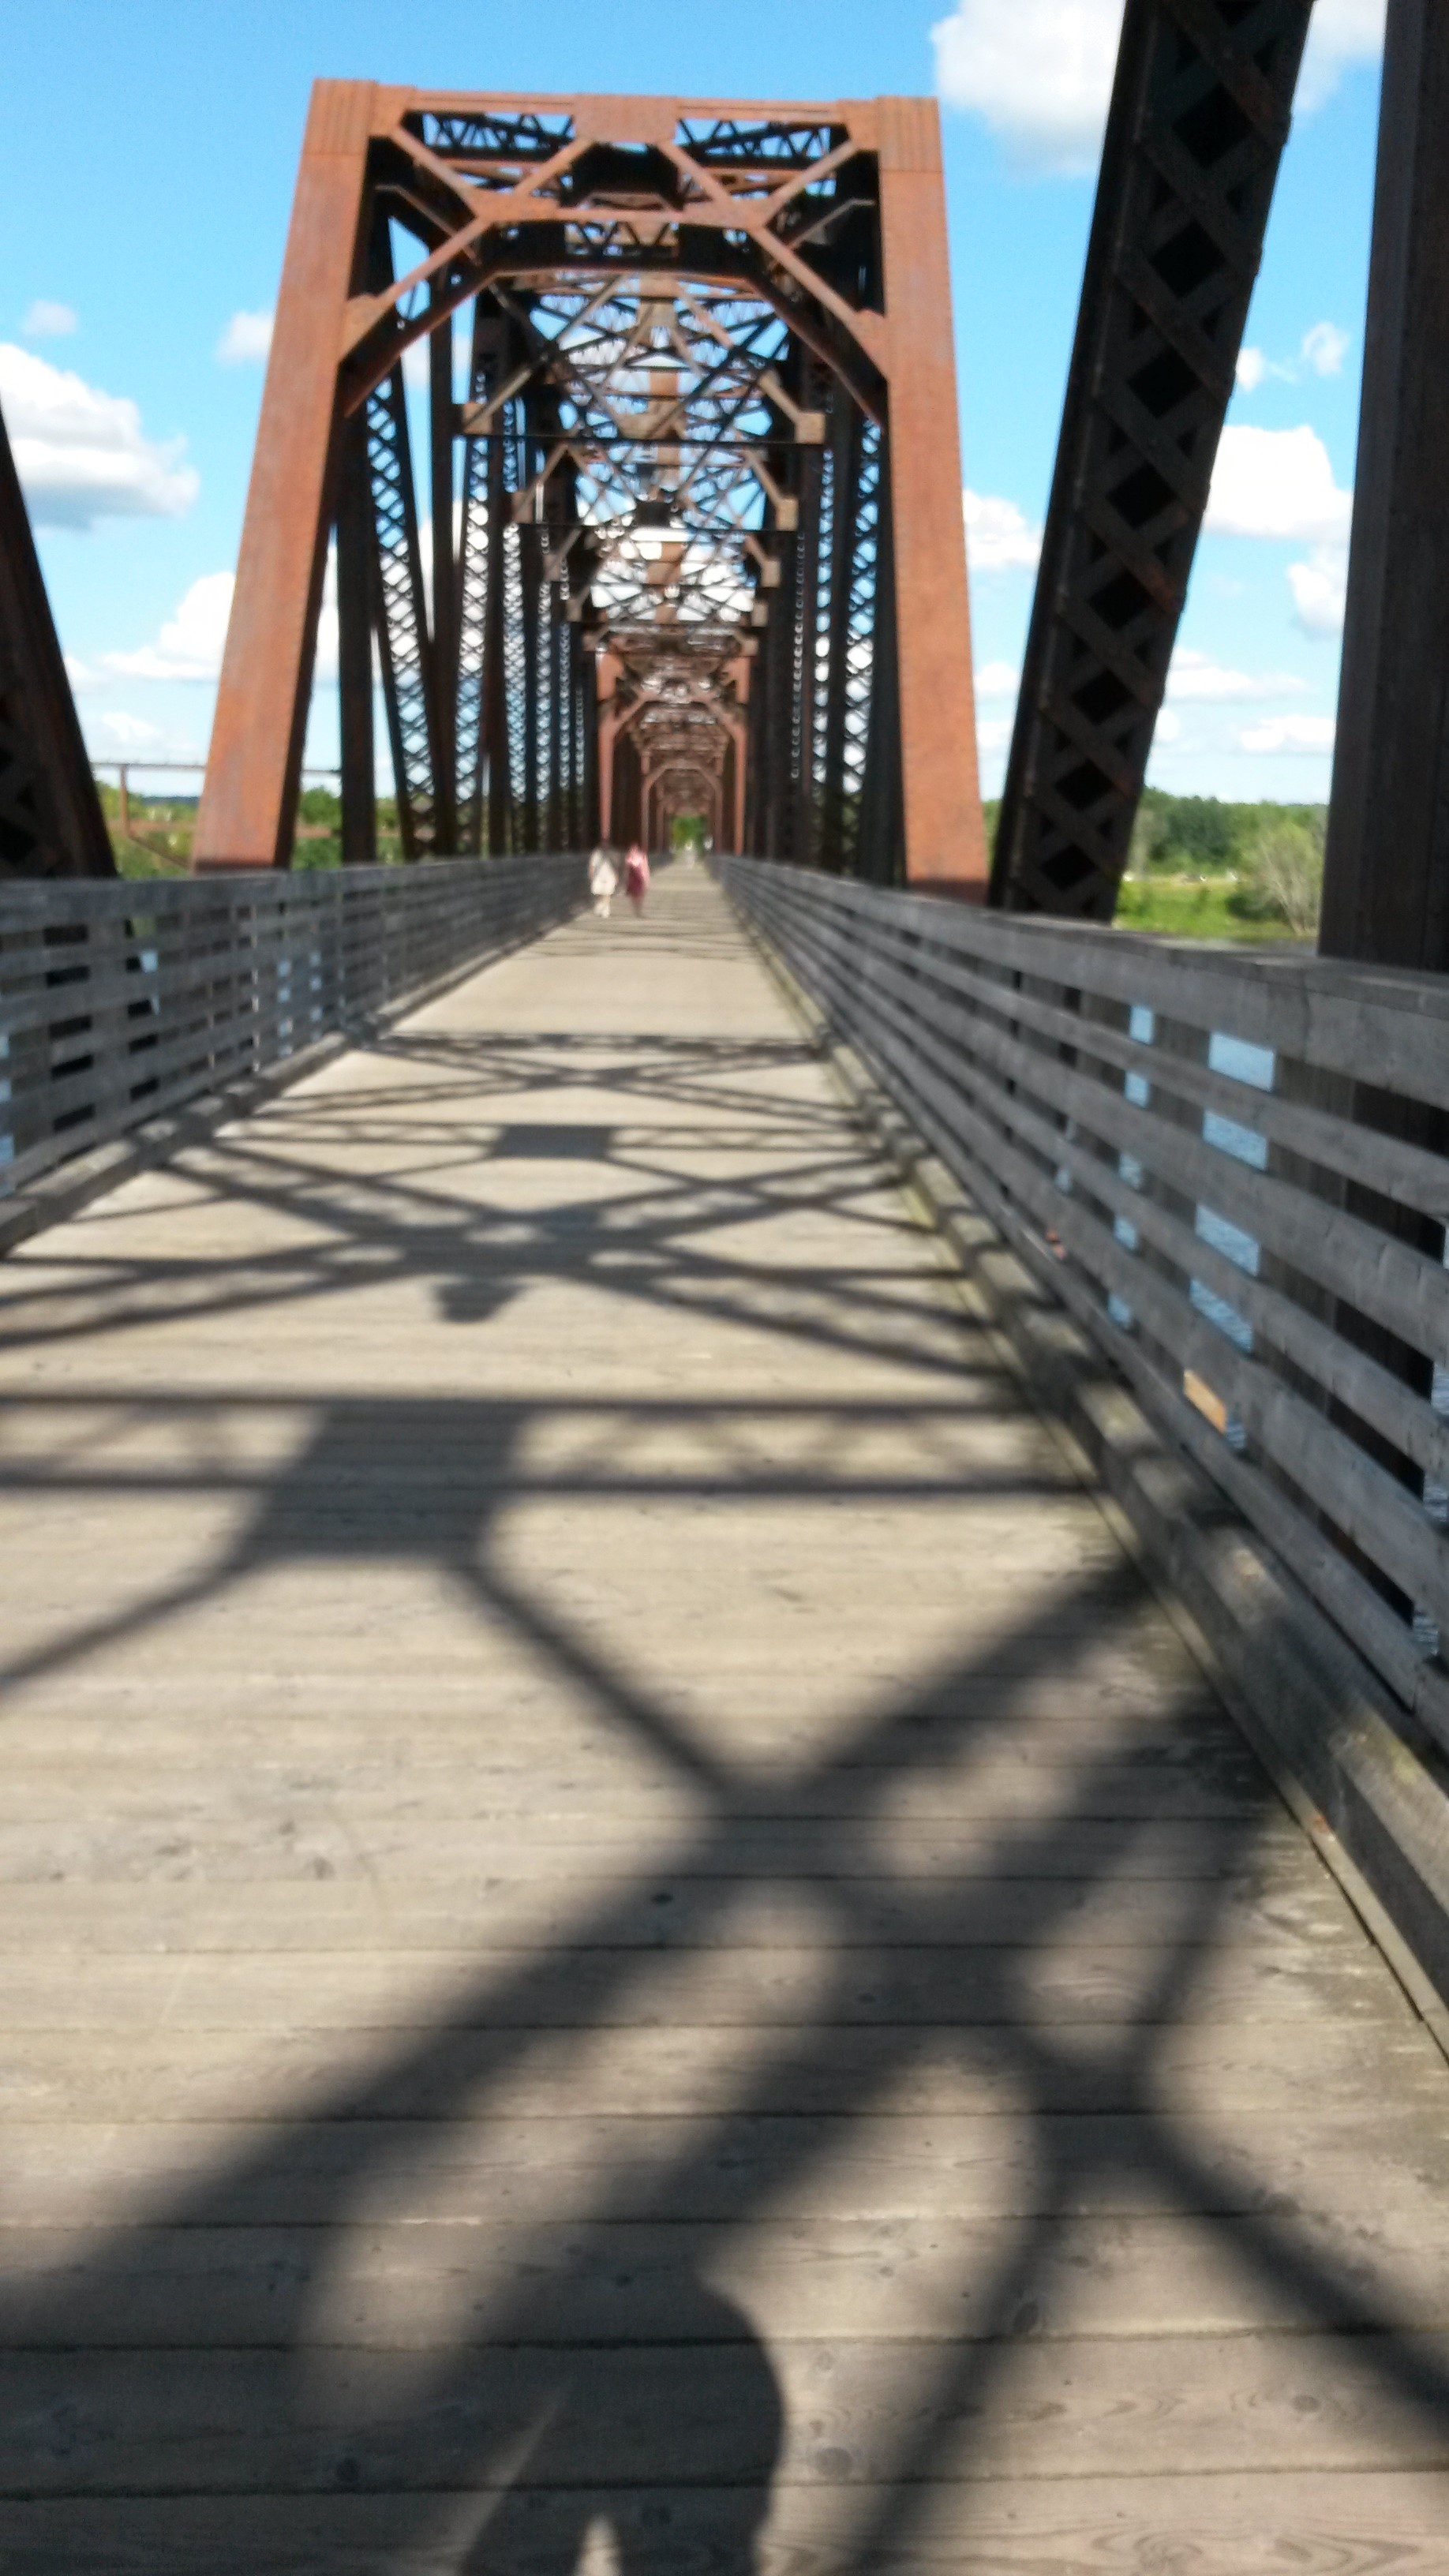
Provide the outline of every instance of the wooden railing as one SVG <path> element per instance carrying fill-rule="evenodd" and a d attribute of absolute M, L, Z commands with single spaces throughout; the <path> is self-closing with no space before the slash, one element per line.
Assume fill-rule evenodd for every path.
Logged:
<path fill-rule="evenodd" d="M 409 996 L 540 933 L 569 914 L 584 897 L 584 861 L 570 855 L 509 860 L 170 881 L 12 884 L 0 889 L 0 1216 L 59 1163 L 110 1142 L 205 1094 L 222 1096 L 336 1036 L 362 1037 Z"/>
<path fill-rule="evenodd" d="M 1230 951 L 1054 922 L 1020 921 L 784 867 L 724 860 L 719 874 L 740 908 L 1021 1256 L 1108 1352 L 1152 1418 L 1198 1461 L 1405 1704 L 1449 1747 L 1449 1397 L 1449 981 L 1332 963 L 1295 950 Z"/>

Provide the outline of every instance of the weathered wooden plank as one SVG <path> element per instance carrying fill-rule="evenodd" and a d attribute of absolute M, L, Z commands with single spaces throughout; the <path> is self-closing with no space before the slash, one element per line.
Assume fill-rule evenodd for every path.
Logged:
<path fill-rule="evenodd" d="M 71 2030 L 32 2030 L 0 2036 L 0 2120 L 224 2121 L 239 2101 L 290 2116 L 364 2085 L 378 2118 L 447 2118 L 457 2107 L 457 2072 L 446 2056 L 379 2063 L 376 2031 L 324 2035 L 311 2025 L 220 2032 L 163 2026 L 88 2030 L 82 2047 Z M 1305 2096 L 1342 2109 L 1364 2093 L 1435 2117 L 1443 2105 L 1443 2059 L 1425 2032 L 1406 2020 L 1322 2022 L 1241 2018 L 1151 2026 L 1153 2094 L 1175 2119 L 1298 2112 Z M 868 2107 L 893 2116 L 1000 2112 L 1010 2056 L 981 2029 L 941 2023 L 916 2030 L 906 2050 L 875 2029 L 831 2027 L 825 2040 L 808 2018 L 773 2035 L 750 2070 L 750 2100 L 761 2115 L 850 2117 Z M 572 2028 L 536 2043 L 506 2071 L 506 2108 L 519 2115 L 631 2117 L 645 2104 L 655 2117 L 727 2116 L 738 2104 L 742 2077 L 731 2024 L 703 2029 L 662 2021 L 619 2027 L 582 2056 Z M 1103 2111 L 1129 2112 L 1141 2105 L 1140 2026 L 1104 2023 L 1094 2029 L 1093 2101 Z M 1041 2021 L 1032 2071 L 1033 2097 L 1043 2114 L 1079 2107 L 1083 2085 L 1077 2024 Z"/>
<path fill-rule="evenodd" d="M 1003 2300 L 1000 2220 L 817 2217 L 810 2226 L 760 2217 L 744 2229 L 721 2223 L 496 2223 L 142 2226 L 131 2230 L 13 2228 L 0 2237 L 14 2337 L 32 2348 L 169 2348 L 372 2349 L 430 2351 L 486 2346 L 505 2317 L 538 2346 L 666 2342 L 684 2283 L 703 2278 L 721 2295 L 694 2318 L 703 2343 L 738 2340 L 741 2312 L 759 2334 L 869 2341 L 906 2337 L 952 2344 L 1096 2334 L 1112 2339 L 1194 2334 L 1267 2335 L 1360 2328 L 1367 2309 L 1412 2332 L 1449 2326 L 1449 2263 L 1412 2223 L 1381 2219 L 1368 2238 L 1355 2217 L 1325 2218 L 1298 2211 L 1277 2265 L 1262 2262 L 1263 2233 L 1253 2217 L 1093 2216 L 1064 2220 L 1035 2251 L 1029 2293 Z"/>
<path fill-rule="evenodd" d="M 1153 1958 L 1064 1939 L 1050 1948 L 917 1946 L 865 1954 L 803 1944 L 726 1952 L 718 1940 L 682 1960 L 609 1944 L 606 1912 L 590 1946 L 563 1952 L 543 1970 L 530 1950 L 392 1954 L 215 1953 L 190 1965 L 167 1956 L 60 1951 L 10 1959 L 0 2000 L 0 2030 L 85 2029 L 164 2018 L 175 2029 L 411 2027 L 434 2017 L 464 2029 L 615 2027 L 657 2015 L 666 2005 L 646 1980 L 667 1974 L 670 2011 L 701 2026 L 792 2027 L 816 2014 L 830 2026 L 1011 2027 L 1021 2014 L 1024 1977 L 1036 2012 L 1052 2022 L 1078 2016 L 1084 2025 L 1117 2024 L 1151 2010 Z M 1373 2021 L 1401 2019 L 1405 2009 L 1369 1950 L 1315 1951 L 1244 1943 L 1229 1953 L 1183 1943 L 1157 1964 L 1193 1971 L 1186 2018 L 1252 2017 L 1267 2022 L 1336 2014 Z"/>
<path fill-rule="evenodd" d="M 708 888 L 665 877 L 645 925 L 581 923 L 349 1064 L 10 1265 L 0 1490 L 10 1653 L 53 1658 L 7 1692 L 0 1982 L 0 2324 L 14 2353 L 0 2550 L 4 2566 L 256 2576 L 259 2568 L 640 2570 L 1061 2569 L 1215 2548 L 1228 2565 L 1424 2563 L 1448 2303 L 1444 2061 L 1082 1496 L 949 1292 Z"/>
<path fill-rule="evenodd" d="M 96 1881 L 165 1888 L 188 1883 L 220 1889 L 361 1882 L 384 1890 L 416 1880 L 422 1833 L 442 1879 L 516 1866 L 520 1851 L 540 1836 L 565 1856 L 587 1835 L 634 1852 L 641 1872 L 678 1854 L 678 1834 L 694 1822 L 694 1803 L 686 1791 L 641 1802 L 626 1828 L 611 1810 L 622 1794 L 616 1780 L 533 1796 L 522 1774 L 511 1797 L 499 1786 L 482 1812 L 454 1820 L 431 1806 L 365 1832 L 333 1807 L 300 1822 L 285 1812 L 153 1817 L 98 1823 L 81 1813 L 0 1833 L 0 1876 L 7 1912 L 16 1892 L 38 1883 L 68 1890 L 75 1910 Z M 1001 1817 L 977 1813 L 968 1792 L 943 1822 L 944 1799 L 924 1791 L 910 1811 L 861 1829 L 858 1798 L 844 1791 L 800 1801 L 791 1819 L 742 1818 L 729 1825 L 728 1857 L 790 1882 L 843 1879 L 886 1858 L 910 1884 L 955 1886 L 976 1871 L 998 1874 L 1014 1860 L 1043 1890 L 1095 1867 L 1104 1885 L 1128 1887 L 1140 1882 L 1210 1888 L 1243 1871 L 1246 1844 L 1235 1822 L 1129 1820 L 1073 1815 L 1068 1829 L 1038 1834 L 1024 1848 L 1005 1835 Z M 1254 1819 L 1248 1849 L 1255 1869 L 1271 1854 L 1296 1871 L 1302 1854 L 1289 1819 Z M 89 1942 L 89 1905 L 72 1913 L 72 1941 Z"/>
<path fill-rule="evenodd" d="M 1191 2456 L 1196 2474 L 1449 2470 L 1449 2336 L 1398 2337 L 1189 2338 L 1015 2345 L 1009 2370 L 953 2369 L 934 2346 L 795 2344 L 648 2347 L 567 2357 L 525 2346 L 457 2356 L 453 2368 L 419 2388 L 391 2355 L 345 2354 L 314 2375 L 258 2354 L 23 2357 L 0 2369 L 6 2408 L 65 2438 L 17 2452 L 0 2436 L 0 2484 L 35 2492 L 335 2492 L 339 2483 L 387 2489 L 516 2488 L 525 2457 L 527 2487 L 754 2486 L 761 2516 L 772 2488 L 882 2482 L 928 2469 L 944 2481 L 1089 2475 L 1109 2442 L 1117 2476 L 1166 2475 Z M 678 2323 L 713 2296 L 697 2288 L 679 2297 Z M 989 2389 L 991 2436 L 983 2442 L 981 2416 Z"/>
<path fill-rule="evenodd" d="M 1449 2481 L 1442 2473 L 1316 2472 L 1248 2475 L 979 2482 L 969 2488 L 915 2480 L 908 2495 L 867 2483 L 778 2490 L 763 2537 L 743 2530 L 739 2490 L 670 2487 L 527 2490 L 524 2523 L 499 2532 L 497 2494 L 466 2488 L 426 2499 L 389 2492 L 277 2498 L 242 2496 L 16 2502 L 6 2505 L 7 2556 L 15 2576 L 71 2576 L 78 2557 L 120 2576 L 258 2576 L 374 2576 L 381 2557 L 392 2576 L 454 2576 L 493 2533 L 510 2576 L 554 2576 L 589 2547 L 619 2551 L 621 2564 L 666 2565 L 672 2576 L 708 2576 L 753 2545 L 760 2576 L 857 2576 L 861 2531 L 871 2534 L 871 2564 L 886 2576 L 1078 2576 L 1088 2566 L 1171 2564 L 1172 2556 L 1209 2550 L 1237 2576 L 1277 2576 L 1286 2562 L 1306 2576 L 1379 2576 L 1386 2562 L 1415 2576 L 1440 2576 Z"/>
<path fill-rule="evenodd" d="M 94 1882 L 10 1886 L 0 1918 L 0 1953 L 84 1943 L 110 1953 L 149 1947 L 198 1955 L 243 1951 L 457 1950 L 537 1942 L 567 1949 L 607 1918 L 611 1942 L 654 1949 L 793 1946 L 801 1931 L 800 1897 L 779 1883 L 794 1872 L 795 1844 L 783 1829 L 763 1870 L 737 1876 L 731 1852 L 680 1868 L 675 1853 L 624 1855 L 602 1868 L 594 1845 L 545 1846 L 523 1873 L 508 1845 L 473 1880 L 390 1880 L 385 1905 L 368 1877 L 290 1880 L 222 1885 L 211 1879 L 184 1887 Z M 928 1919 L 944 1942 L 966 1948 L 1034 1943 L 1049 1912 L 1057 1939 L 1085 1930 L 1093 1947 L 1141 1948 L 1172 1937 L 1185 1914 L 1209 1912 L 1170 1881 L 1137 1878 L 1111 1890 L 1089 1877 L 1055 1879 L 1048 1894 L 1039 1877 L 974 1876 L 967 1891 L 869 1874 L 872 1854 L 845 1849 L 814 1902 L 819 1945 L 888 1948 L 918 1941 Z M 1211 1940 L 1327 1952 L 1361 1952 L 1365 1943 L 1326 1872 L 1264 1880 L 1256 1871 L 1220 1882 L 1210 1904 Z"/>
<path fill-rule="evenodd" d="M 911 1824 L 940 1825 L 948 1817 L 995 1825 L 993 1837 L 963 1836 L 961 1847 L 999 1875 L 1031 1875 L 1041 1847 L 1071 1838 L 1081 1822 L 1116 1823 L 1118 1832 L 1097 1838 L 1105 1858 L 1114 1842 L 1130 1872 L 1129 1841 L 1162 1824 L 1192 1819 L 1215 1848 L 1189 1875 L 1207 1880 L 1246 1864 L 1262 1794 L 1250 1786 L 1217 1788 L 1193 1778 L 1143 1779 L 1125 1763 L 1106 1779 L 1089 1773 L 1074 1801 L 1059 1772 L 1025 1766 L 981 1778 L 964 1758 L 951 1776 L 912 1776 L 907 1785 L 887 1760 L 832 1764 L 825 1778 L 796 1789 L 791 1766 L 780 1765 L 781 1794 L 771 1796 L 762 1780 L 762 1805 L 806 1818 L 854 1820 L 864 1806 L 891 1805 L 897 1850 L 908 1863 Z M 429 1804 L 414 1797 L 400 1814 L 403 1787 L 370 1796 L 323 1788 L 312 1798 L 280 1794 L 270 1802 L 258 1795 L 209 1808 L 199 1786 L 194 1802 L 139 1792 L 129 1814 L 120 1801 L 81 1820 L 52 1817 L 24 1796 L 23 1778 L 16 1785 L 16 1803 L 33 1814 L 2 1829 L 0 1877 L 84 1871 L 94 1863 L 110 1875 L 129 1875 L 124 1853 L 163 1855 L 168 1840 L 177 1860 L 233 1845 L 248 1834 L 268 1853 L 299 1836 L 315 1851 L 329 1849 L 339 1828 L 355 1837 L 369 1864 L 397 1875 L 430 1820 Z M 564 1765 L 541 1759 L 536 1783 L 523 1762 L 507 1765 L 484 1758 L 457 1811 L 437 1821 L 439 1867 L 458 1875 L 475 1840 L 531 1818 L 574 1824 L 622 1793 L 619 1758 L 612 1750 L 583 1748 Z M 639 1816 L 687 1827 L 697 1803 L 686 1787 L 644 1776 L 633 1793 Z M 1073 1876 L 1065 1851 L 1053 1869 L 1048 1855 L 1039 1864 L 1047 1877 Z M 1142 1874 L 1161 1875 L 1160 1853 Z"/>

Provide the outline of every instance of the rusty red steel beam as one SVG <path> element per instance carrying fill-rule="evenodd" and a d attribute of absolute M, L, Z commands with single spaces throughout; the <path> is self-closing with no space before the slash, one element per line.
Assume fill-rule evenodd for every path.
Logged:
<path fill-rule="evenodd" d="M 513 621 L 550 673 L 546 703 L 534 687 L 521 747 L 550 816 L 571 819 L 611 797 L 613 734 L 645 668 L 667 669 L 712 616 L 729 647 L 702 683 L 720 711 L 718 810 L 744 808 L 752 662 L 764 640 L 778 689 L 787 645 L 781 612 L 812 618 L 818 581 L 799 577 L 800 493 L 813 531 L 821 500 L 798 450 L 826 436 L 810 368 L 832 404 L 873 425 L 874 588 L 854 600 L 855 629 L 837 618 L 838 654 L 871 652 L 869 721 L 857 724 L 851 781 L 860 858 L 873 872 L 979 899 L 987 879 L 978 789 L 940 139 L 935 105 L 919 99 L 806 102 L 476 94 L 328 81 L 316 84 L 304 142 L 196 847 L 201 868 L 288 864 L 327 543 L 339 506 L 348 537 L 347 596 L 354 621 L 361 579 L 346 422 L 420 335 L 433 333 L 430 465 L 435 518 L 449 498 L 454 436 L 510 437 L 518 476 L 506 522 L 490 522 L 515 561 Z M 593 276 L 601 298 L 632 278 L 641 323 L 665 313 L 716 333 L 755 403 L 772 407 L 766 445 L 734 444 L 767 496 L 722 609 L 696 566 L 664 562 L 650 640 L 603 685 L 606 650 L 639 613 L 600 604 L 612 539 L 606 530 L 562 576 L 548 552 L 567 537 L 551 462 L 562 456 L 569 491 L 588 446 L 548 428 L 567 389 L 563 348 L 529 347 L 529 308 L 547 283 Z M 699 487 L 730 445 L 719 415 L 702 461 L 687 404 L 705 384 L 699 366 L 676 423 L 617 422 L 600 444 L 651 446 L 667 498 Z M 445 692 L 435 810 L 444 829 L 454 798 L 458 591 L 446 543 L 434 566 L 430 685 Z M 440 335 L 467 301 L 513 344 L 483 399 L 456 414 Z M 784 355 L 749 378 L 748 352 L 690 299 L 690 283 L 704 295 L 723 289 L 770 324 Z M 414 235 L 420 255 L 395 283 L 368 276 L 367 246 L 380 204 Z M 815 759 L 816 724 L 769 725 L 759 689 L 754 737 L 775 763 Z M 797 774 L 755 794 L 755 809 L 811 820 L 813 777 Z M 867 256 L 833 254 L 830 228 L 860 222 L 875 226 Z M 350 774 L 362 775 L 368 726 L 354 706 Z M 610 248 L 581 229 L 596 184 Z M 598 747 L 580 770 L 579 734 L 597 706 Z M 355 634 L 344 656 L 356 700 L 364 662 Z M 620 170 L 645 189 L 632 205 L 617 196 Z"/>
<path fill-rule="evenodd" d="M 339 445 L 338 426 L 339 319 L 354 286 L 360 256 L 366 167 L 377 107 L 373 84 L 320 81 L 314 84 L 286 248 L 208 761 L 194 841 L 195 869 L 287 865 L 295 818 Z"/>

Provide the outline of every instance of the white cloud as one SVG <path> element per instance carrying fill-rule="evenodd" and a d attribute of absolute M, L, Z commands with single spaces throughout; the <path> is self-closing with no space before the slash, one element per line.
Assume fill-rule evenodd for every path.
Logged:
<path fill-rule="evenodd" d="M 1217 702 L 1250 701 L 1300 693 L 1307 687 L 1305 679 L 1288 672 L 1253 674 L 1213 662 L 1208 656 L 1190 648 L 1177 649 L 1167 679 L 1167 695 L 1173 699 Z"/>
<path fill-rule="evenodd" d="M 1335 636 L 1342 632 L 1345 612 L 1348 552 L 1346 543 L 1325 543 L 1314 547 L 1307 559 L 1289 565 L 1287 575 L 1293 598 L 1295 621 L 1303 631 L 1314 637 Z"/>
<path fill-rule="evenodd" d="M 1181 718 L 1170 709 L 1165 707 L 1159 710 L 1154 729 L 1154 746 L 1172 745 L 1180 742 L 1182 731 Z"/>
<path fill-rule="evenodd" d="M 266 361 L 270 349 L 273 325 L 273 313 L 238 310 L 232 314 L 216 346 L 215 355 L 219 363 L 231 365 Z"/>
<path fill-rule="evenodd" d="M 200 485 L 195 470 L 180 462 L 185 441 L 158 443 L 145 437 L 136 403 L 92 388 L 79 375 L 59 369 L 12 343 L 0 343 L 0 395 L 21 482 L 36 524 L 87 528 L 104 516 L 179 516 L 189 509 Z"/>
<path fill-rule="evenodd" d="M 1019 165 L 1038 172 L 1089 173 L 1095 169 L 1115 69 L 1122 17 L 1122 0 L 956 0 L 955 9 L 932 27 L 939 93 L 944 103 L 976 113 L 999 136 Z M 1331 96 L 1346 68 L 1377 59 L 1382 46 L 1385 0 L 1316 0 L 1295 107 L 1299 114 L 1311 113 Z"/>
<path fill-rule="evenodd" d="M 1344 71 L 1358 64 L 1377 61 L 1382 51 L 1387 0 L 1315 0 L 1295 105 L 1299 113 L 1312 113 L 1333 94 Z"/>
<path fill-rule="evenodd" d="M 1350 344 L 1348 333 L 1332 322 L 1324 320 L 1315 324 L 1305 333 L 1301 346 L 1301 357 L 1314 373 L 1322 377 L 1335 376 L 1341 372 L 1344 358 Z"/>
<path fill-rule="evenodd" d="M 976 112 L 1004 142 L 1018 163 L 1037 170 L 1082 173 L 1095 169 L 1116 59 L 1123 0 L 959 0 L 953 14 L 932 26 L 939 94 L 946 103 Z"/>
<path fill-rule="evenodd" d="M 66 671 L 73 695 L 92 690 L 102 685 L 99 675 L 78 657 L 66 652 L 63 657 Z"/>
<path fill-rule="evenodd" d="M 1268 378 L 1288 383 L 1298 383 L 1303 365 L 1319 377 L 1338 376 L 1350 344 L 1350 335 L 1337 325 L 1325 319 L 1313 325 L 1303 336 L 1297 362 L 1272 361 L 1260 347 L 1246 346 L 1240 352 L 1235 371 L 1239 390 L 1251 394 Z"/>
<path fill-rule="evenodd" d="M 1261 538 L 1321 542 L 1346 540 L 1351 517 L 1352 494 L 1336 486 L 1327 449 L 1309 426 L 1279 431 L 1230 424 L 1221 435 L 1204 525 L 1209 532 Z"/>
<path fill-rule="evenodd" d="M 35 338 L 68 336 L 78 329 L 78 318 L 74 310 L 64 303 L 45 299 L 36 299 L 31 303 L 21 326 L 26 337 Z"/>
<path fill-rule="evenodd" d="M 978 748 L 983 756 L 1004 750 L 1009 744 L 1014 729 L 1011 718 L 988 718 L 977 724 Z"/>
<path fill-rule="evenodd" d="M 135 649 L 106 652 L 101 658 L 108 673 L 149 681 L 215 681 L 220 673 L 234 586 L 234 575 L 228 570 L 200 576 L 186 591 L 173 616 L 163 624 L 155 641 Z M 315 676 L 319 680 L 336 679 L 338 662 L 335 550 L 329 550 L 319 624 Z"/>
<path fill-rule="evenodd" d="M 1020 568 L 1034 569 L 1039 558 L 1042 536 L 1041 526 L 1030 524 L 1016 503 L 999 496 L 983 496 L 966 489 L 963 496 L 969 562 L 978 573 Z"/>
<path fill-rule="evenodd" d="M 1299 752 L 1324 753 L 1332 750 L 1335 736 L 1335 719 L 1326 715 L 1290 715 L 1266 718 L 1242 730 L 1237 738 L 1244 752 L 1268 755 Z"/>
<path fill-rule="evenodd" d="M 128 753 L 150 750 L 159 754 L 167 739 L 165 731 L 153 723 L 122 711 L 102 713 L 97 720 L 97 730 L 121 751 Z"/>
<path fill-rule="evenodd" d="M 1015 698 L 1019 687 L 1020 675 L 1015 665 L 1002 659 L 984 664 L 975 674 L 975 692 L 978 699 L 992 699 Z"/>
<path fill-rule="evenodd" d="M 196 792 L 204 759 L 195 742 L 187 735 L 124 710 L 109 710 L 86 718 L 86 736 L 91 758 L 97 765 L 113 767 L 122 760 L 137 771 L 144 771 L 150 763 L 178 763 L 194 768 L 198 774 L 189 787 L 181 781 L 182 792 Z"/>
<path fill-rule="evenodd" d="M 131 651 L 112 651 L 103 656 L 107 669 L 125 676 L 150 680 L 215 680 L 219 674 L 234 583 L 233 573 L 222 571 L 199 577 L 187 590 L 172 619 L 163 624 L 157 641 Z"/>

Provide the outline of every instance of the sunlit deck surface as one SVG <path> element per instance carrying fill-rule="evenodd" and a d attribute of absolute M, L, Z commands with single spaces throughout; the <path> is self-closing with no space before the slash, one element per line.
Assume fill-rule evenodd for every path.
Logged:
<path fill-rule="evenodd" d="M 4 2363 L 0 2569 L 70 2576 L 462 2576 L 843 2576 L 849 2570 L 1198 2573 L 1449 2568 L 1449 2069 L 884 1170 L 750 947 L 701 873 L 674 869 L 639 920 L 583 918 L 18 1253 L 4 1267 L 0 2076 Z"/>

